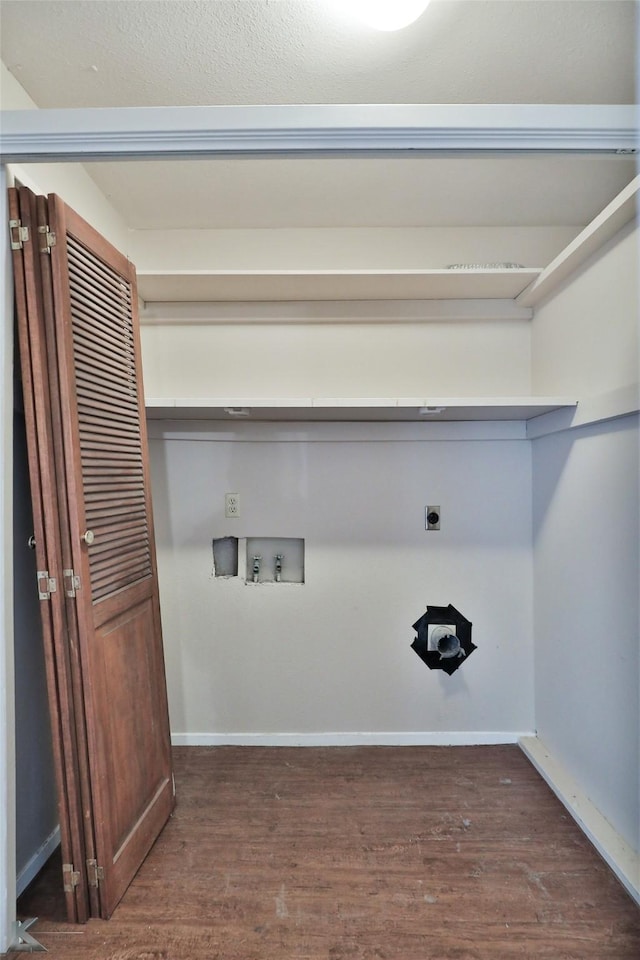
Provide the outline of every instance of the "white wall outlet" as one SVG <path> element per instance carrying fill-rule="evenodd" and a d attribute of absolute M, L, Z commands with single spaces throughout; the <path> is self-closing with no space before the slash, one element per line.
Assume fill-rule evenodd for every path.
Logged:
<path fill-rule="evenodd" d="M 225 494 L 225 518 L 230 519 L 240 518 L 240 497 L 238 493 L 230 492 Z"/>

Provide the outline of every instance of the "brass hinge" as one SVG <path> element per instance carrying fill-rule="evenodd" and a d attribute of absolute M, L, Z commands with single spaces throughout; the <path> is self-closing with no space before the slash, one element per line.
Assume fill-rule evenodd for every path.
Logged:
<path fill-rule="evenodd" d="M 51 594 L 57 591 L 57 584 L 55 578 L 50 578 L 47 570 L 37 571 L 36 577 L 37 577 L 38 596 L 40 600 L 50 600 Z"/>
<path fill-rule="evenodd" d="M 98 887 L 99 881 L 104 880 L 104 869 L 98 865 L 96 859 L 88 859 L 86 862 L 87 867 L 88 885 L 94 887 Z"/>
<path fill-rule="evenodd" d="M 76 591 L 80 589 L 81 585 L 80 577 L 76 575 L 73 569 L 65 569 L 63 572 L 64 587 L 66 596 L 72 598 L 76 596 Z"/>
<path fill-rule="evenodd" d="M 29 231 L 28 227 L 23 227 L 19 219 L 10 219 L 9 223 L 11 246 L 11 250 L 18 250 L 23 248 L 23 244 L 29 241 Z"/>
<path fill-rule="evenodd" d="M 74 871 L 73 864 L 67 863 L 62 865 L 64 892 L 73 892 L 74 888 L 78 886 L 80 882 L 80 875 L 79 871 Z"/>
<path fill-rule="evenodd" d="M 42 225 L 38 227 L 38 231 L 44 238 L 44 243 L 45 245 L 40 248 L 40 252 L 45 253 L 50 253 L 52 248 L 56 242 L 56 237 L 55 233 L 51 232 L 48 225 Z"/>

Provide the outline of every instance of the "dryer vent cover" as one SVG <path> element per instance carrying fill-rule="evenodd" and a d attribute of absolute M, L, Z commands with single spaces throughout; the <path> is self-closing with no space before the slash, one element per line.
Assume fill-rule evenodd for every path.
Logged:
<path fill-rule="evenodd" d="M 449 604 L 448 606 L 427 606 L 426 613 L 412 626 L 418 635 L 411 644 L 412 648 L 429 668 L 442 670 L 451 675 L 461 666 L 476 648 L 471 639 L 472 623 L 463 616 L 456 608 Z"/>

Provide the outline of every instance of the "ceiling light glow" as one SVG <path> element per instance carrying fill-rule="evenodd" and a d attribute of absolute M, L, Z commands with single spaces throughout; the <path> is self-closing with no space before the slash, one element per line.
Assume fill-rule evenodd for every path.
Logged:
<path fill-rule="evenodd" d="M 372 28 L 383 31 L 393 31 L 401 29 L 414 22 L 424 11 L 429 4 L 429 0 L 340 0 L 340 10 L 358 21 Z"/>

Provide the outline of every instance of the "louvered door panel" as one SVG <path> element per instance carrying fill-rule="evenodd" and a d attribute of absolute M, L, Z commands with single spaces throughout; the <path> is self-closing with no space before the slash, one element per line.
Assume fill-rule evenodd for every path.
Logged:
<path fill-rule="evenodd" d="M 51 252 L 58 337 L 57 346 L 67 488 L 71 515 L 70 531 L 73 565 L 82 582 L 76 597 L 83 673 L 98 865 L 105 871 L 99 885 L 101 915 L 108 918 L 167 819 L 173 805 L 169 729 L 164 668 L 137 325 L 137 299 L 134 267 L 57 197 L 49 197 L 49 225 L 57 240 Z"/>
<path fill-rule="evenodd" d="M 18 219 L 18 201 L 28 224 L 29 248 L 14 255 L 22 366 L 24 373 L 38 563 L 58 583 L 43 615 L 65 863 L 65 888 L 70 919 L 86 919 L 88 913 L 109 917 L 168 818 L 174 803 L 168 716 L 137 324 L 136 274 L 131 264 L 57 197 L 37 198 L 25 188 L 10 192 L 12 219 Z"/>
<path fill-rule="evenodd" d="M 38 240 L 36 204 L 42 201 L 25 187 L 9 189 L 9 203 L 12 219 L 20 221 L 27 231 L 24 245 L 13 252 L 15 301 L 27 440 L 37 566 L 40 571 L 46 570 L 56 583 L 57 590 L 39 597 L 58 805 L 65 901 L 68 921 L 87 921 L 90 911 L 90 896 L 85 867 L 86 859 L 93 857 L 93 821 L 87 808 L 88 776 L 86 764 L 86 740 L 82 707 L 75 695 L 79 680 L 73 611 L 66 602 L 63 570 L 65 566 L 63 535 L 66 517 L 65 502 L 58 499 L 58 476 L 60 468 L 56 455 L 56 405 L 51 398 L 55 388 L 55 345 L 51 344 L 48 307 L 51 295 L 50 277 L 43 274 Z M 34 583 L 34 590 L 43 585 Z"/>
<path fill-rule="evenodd" d="M 69 280 L 81 462 L 82 466 L 86 525 L 95 534 L 95 547 L 89 551 L 92 597 L 96 601 L 152 575 L 149 538 L 145 520 L 145 491 L 134 345 L 131 284 L 73 237 L 67 239 Z"/>

